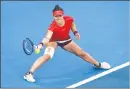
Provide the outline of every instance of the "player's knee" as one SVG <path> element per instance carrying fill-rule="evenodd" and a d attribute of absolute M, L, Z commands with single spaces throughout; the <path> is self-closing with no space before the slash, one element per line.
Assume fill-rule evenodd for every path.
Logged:
<path fill-rule="evenodd" d="M 50 57 L 47 59 L 51 59 L 53 57 L 55 50 L 53 47 L 47 47 L 45 50 L 44 55 L 48 55 Z"/>

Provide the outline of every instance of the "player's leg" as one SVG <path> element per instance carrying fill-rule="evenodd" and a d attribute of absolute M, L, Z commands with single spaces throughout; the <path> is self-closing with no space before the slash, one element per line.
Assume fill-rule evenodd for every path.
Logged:
<path fill-rule="evenodd" d="M 87 53 L 82 50 L 74 41 L 71 41 L 71 42 L 63 47 L 64 49 L 76 55 L 77 56 L 81 57 L 82 59 L 90 63 L 91 63 L 97 67 L 101 67 L 101 63 L 100 63 L 97 61 L 91 56 Z M 109 64 L 105 63 L 103 63 L 102 66 L 104 69 L 109 69 L 110 68 Z"/>
<path fill-rule="evenodd" d="M 23 77 L 28 81 L 31 82 L 35 82 L 35 79 L 33 78 L 33 74 L 36 70 L 37 69 L 43 64 L 53 57 L 54 52 L 57 46 L 57 43 L 55 42 L 49 42 L 47 45 L 43 56 L 39 57 L 33 64 L 29 71 L 30 72 L 26 72 L 28 73 Z"/>
<path fill-rule="evenodd" d="M 75 54 L 75 55 L 80 57 L 84 60 L 93 64 L 98 65 L 100 64 L 93 58 L 91 57 L 93 56 L 91 56 L 87 53 L 82 50 L 74 41 L 71 41 L 71 42 L 63 47 L 65 50 Z"/>

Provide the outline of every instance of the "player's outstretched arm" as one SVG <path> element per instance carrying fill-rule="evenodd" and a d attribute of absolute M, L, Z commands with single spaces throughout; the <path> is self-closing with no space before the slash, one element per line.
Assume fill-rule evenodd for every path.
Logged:
<path fill-rule="evenodd" d="M 45 37 L 43 39 L 38 46 L 39 49 L 42 49 L 43 45 L 46 45 L 50 40 L 52 36 L 53 32 L 49 30 L 48 30 Z"/>

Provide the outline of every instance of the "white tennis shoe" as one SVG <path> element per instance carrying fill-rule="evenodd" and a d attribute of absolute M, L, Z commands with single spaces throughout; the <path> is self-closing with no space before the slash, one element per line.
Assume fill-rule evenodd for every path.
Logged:
<path fill-rule="evenodd" d="M 24 79 L 28 81 L 29 82 L 35 82 L 35 80 L 33 76 L 33 74 L 29 73 L 27 73 L 24 77 Z"/>
<path fill-rule="evenodd" d="M 101 62 L 99 66 L 93 65 L 97 68 L 108 69 L 112 68 L 111 67 L 110 64 L 106 62 Z"/>
<path fill-rule="evenodd" d="M 110 64 L 106 62 L 102 62 L 101 65 L 101 67 L 99 68 L 106 69 L 110 69 L 111 68 Z"/>

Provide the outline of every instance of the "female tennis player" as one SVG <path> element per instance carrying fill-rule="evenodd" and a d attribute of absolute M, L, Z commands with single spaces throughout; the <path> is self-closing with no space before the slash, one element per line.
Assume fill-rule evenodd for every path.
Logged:
<path fill-rule="evenodd" d="M 77 40 L 81 39 L 80 38 L 80 35 L 76 28 L 76 25 L 73 18 L 70 16 L 64 16 L 64 10 L 60 7 L 58 6 L 60 5 L 56 5 L 52 12 L 53 12 L 54 21 L 51 24 L 47 31 L 46 35 L 43 39 L 39 44 L 37 49 L 42 49 L 45 44 L 46 48 L 43 56 L 39 57 L 34 63 L 30 69 L 29 72 L 26 73 L 24 77 L 24 79 L 25 79 L 30 82 L 35 82 L 35 80 L 33 76 L 33 74 L 36 70 L 37 69 L 43 64 L 53 57 L 55 50 L 57 47 L 58 46 L 59 46 L 65 50 L 76 55 L 77 56 L 83 59 L 83 60 L 88 62 L 95 66 L 95 67 L 100 68 L 106 69 L 110 69 L 112 67 L 106 62 L 98 63 L 100 62 L 98 62 L 92 57 L 87 53 L 80 48 L 71 38 L 69 34 L 71 29 L 72 33 L 73 32 Z"/>

